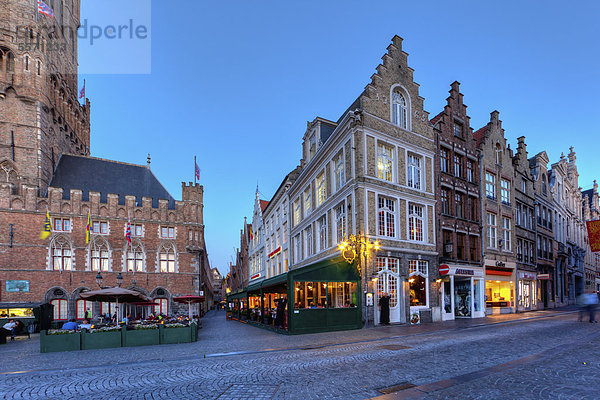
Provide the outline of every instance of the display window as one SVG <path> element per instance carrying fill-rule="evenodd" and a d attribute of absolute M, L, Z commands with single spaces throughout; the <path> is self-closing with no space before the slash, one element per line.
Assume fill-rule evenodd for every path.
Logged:
<path fill-rule="evenodd" d="M 295 282 L 295 298 L 294 309 L 301 309 L 338 308 L 351 307 L 356 307 L 357 301 L 357 282 Z"/>
<path fill-rule="evenodd" d="M 513 285 L 512 281 L 486 280 L 486 305 L 489 307 L 511 307 L 514 303 Z"/>
<path fill-rule="evenodd" d="M 11 308 L 9 309 L 0 309 L 0 318 L 14 318 L 12 317 L 23 318 L 34 317 L 33 310 L 33 308 Z"/>

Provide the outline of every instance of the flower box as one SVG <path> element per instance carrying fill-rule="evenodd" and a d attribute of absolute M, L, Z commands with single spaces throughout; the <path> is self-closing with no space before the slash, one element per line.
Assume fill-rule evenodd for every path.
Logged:
<path fill-rule="evenodd" d="M 81 350 L 81 335 L 79 332 L 69 331 L 51 330 L 47 331 L 43 329 L 40 333 L 40 353 L 59 352 Z"/>
<path fill-rule="evenodd" d="M 160 344 L 159 335 L 159 329 L 155 328 L 137 329 L 130 330 L 126 330 L 126 328 L 123 328 L 122 333 L 122 347 L 130 347 L 150 345 L 156 345 Z"/>
<path fill-rule="evenodd" d="M 121 347 L 122 338 L 122 334 L 120 329 L 116 330 L 112 330 L 85 332 L 82 331 L 81 336 L 81 350 L 112 348 Z"/>

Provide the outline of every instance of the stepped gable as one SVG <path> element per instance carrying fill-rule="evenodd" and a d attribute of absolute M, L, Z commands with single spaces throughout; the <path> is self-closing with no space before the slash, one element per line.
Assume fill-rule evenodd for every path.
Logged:
<path fill-rule="evenodd" d="M 168 201 L 168 209 L 175 209 L 175 200 L 162 185 L 147 166 L 131 164 L 91 157 L 68 155 L 62 155 L 54 172 L 49 187 L 63 188 L 63 199 L 70 199 L 70 189 L 82 190 L 82 201 L 89 201 L 89 192 L 100 192 L 100 202 L 106 203 L 108 193 L 118 195 L 118 204 L 125 205 L 125 196 L 131 195 L 136 197 L 136 206 L 142 206 L 142 197 L 152 198 L 152 208 L 159 208 L 159 199 Z"/>

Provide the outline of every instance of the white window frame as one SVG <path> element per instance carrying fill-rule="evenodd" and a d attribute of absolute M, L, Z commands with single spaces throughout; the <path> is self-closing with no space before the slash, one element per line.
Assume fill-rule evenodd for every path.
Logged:
<path fill-rule="evenodd" d="M 176 236 L 175 227 L 171 226 L 162 226 L 161 224 L 160 229 L 160 237 L 164 239 L 175 239 Z"/>
<path fill-rule="evenodd" d="M 409 260 L 409 279 L 414 276 L 420 276 L 425 279 L 426 287 L 426 305 L 412 306 L 410 307 L 417 308 L 429 308 L 430 301 L 429 294 L 428 261 L 424 260 Z"/>
<path fill-rule="evenodd" d="M 346 221 L 345 202 L 335 207 L 334 212 L 335 210 L 336 226 L 336 234 L 337 244 L 341 243 L 344 239 L 346 235 Z"/>
<path fill-rule="evenodd" d="M 158 253 L 158 273 L 177 273 L 177 251 L 174 243 L 170 242 L 164 242 L 160 247 Z"/>
<path fill-rule="evenodd" d="M 503 251 L 511 251 L 511 219 L 506 217 L 502 217 L 503 240 L 503 248 L 502 246 Z"/>
<path fill-rule="evenodd" d="M 304 246 L 306 250 L 306 256 L 305 258 L 311 257 L 314 253 L 314 244 L 313 229 L 312 225 L 310 225 L 304 229 L 304 237 L 305 241 Z"/>
<path fill-rule="evenodd" d="M 422 190 L 423 188 L 422 169 L 423 157 L 412 153 L 407 153 L 407 186 L 417 190 Z"/>
<path fill-rule="evenodd" d="M 378 205 L 377 228 L 378 236 L 396 238 L 395 200 L 394 199 L 382 196 L 378 196 Z"/>
<path fill-rule="evenodd" d="M 382 142 L 377 142 L 377 178 L 386 181 L 390 182 L 394 182 L 394 160 L 395 148 Z"/>
<path fill-rule="evenodd" d="M 342 188 L 345 182 L 345 173 L 344 158 L 344 154 L 342 151 L 334 160 L 334 174 L 335 190 L 336 192 Z"/>
<path fill-rule="evenodd" d="M 493 200 L 496 200 L 496 175 L 489 172 L 486 172 L 485 178 L 486 190 L 486 197 Z"/>
<path fill-rule="evenodd" d="M 425 208 L 425 206 L 420 204 L 412 203 L 408 203 L 408 216 L 407 220 L 408 224 L 408 240 L 416 242 L 425 242 L 426 240 Z M 417 211 L 419 208 L 421 211 L 420 216 Z M 422 239 L 418 239 L 420 233 L 421 238 Z M 420 232 L 419 231 L 419 224 L 420 226 Z M 412 226 L 415 229 L 411 229 Z"/>
<path fill-rule="evenodd" d="M 55 232 L 71 232 L 72 230 L 72 225 L 71 220 L 72 219 L 68 218 L 54 217 L 56 218 L 52 218 L 52 231 Z M 65 229 L 64 225 L 65 223 L 66 222 L 68 223 L 69 227 Z M 60 226 L 57 230 L 57 222 L 60 221 Z"/>
<path fill-rule="evenodd" d="M 317 208 L 325 202 L 327 198 L 326 187 L 326 176 L 325 171 L 323 171 L 317 176 L 316 181 L 316 192 L 317 196 L 316 203 L 316 207 L 314 208 Z"/>
<path fill-rule="evenodd" d="M 488 212 L 486 217 L 487 227 L 487 247 L 493 249 L 497 249 L 497 215 L 492 213 Z"/>
<path fill-rule="evenodd" d="M 327 243 L 327 217 L 328 216 L 324 215 L 318 220 L 319 237 L 318 244 L 319 244 L 318 249 L 318 251 L 322 251 L 328 248 Z"/>
<path fill-rule="evenodd" d="M 409 113 L 409 103 L 407 99 L 403 93 L 396 89 L 392 89 L 391 100 L 391 115 L 391 120 L 393 124 L 407 130 L 409 129 L 408 125 Z"/>
<path fill-rule="evenodd" d="M 510 204 L 510 181 L 506 179 L 501 178 L 501 202 L 505 204 Z"/>

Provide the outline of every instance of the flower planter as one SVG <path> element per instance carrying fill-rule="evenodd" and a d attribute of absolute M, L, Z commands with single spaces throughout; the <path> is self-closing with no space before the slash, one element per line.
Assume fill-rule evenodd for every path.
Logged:
<path fill-rule="evenodd" d="M 192 329 L 189 327 L 185 327 L 167 328 L 161 325 L 159 329 L 160 331 L 160 344 L 188 343 L 192 341 L 191 332 Z"/>
<path fill-rule="evenodd" d="M 45 329 L 40 332 L 40 352 L 43 353 L 54 352 L 73 351 L 81 349 L 81 335 L 79 332 L 53 335 L 49 335 Z"/>
<path fill-rule="evenodd" d="M 156 345 L 160 344 L 159 329 L 151 329 L 129 330 L 122 328 L 122 347 L 130 347 L 152 345 Z"/>
<path fill-rule="evenodd" d="M 100 332 L 92 332 L 94 333 L 82 332 L 81 335 L 81 350 L 97 349 L 110 348 L 114 348 L 121 347 L 122 335 L 121 329 L 116 331 Z"/>

